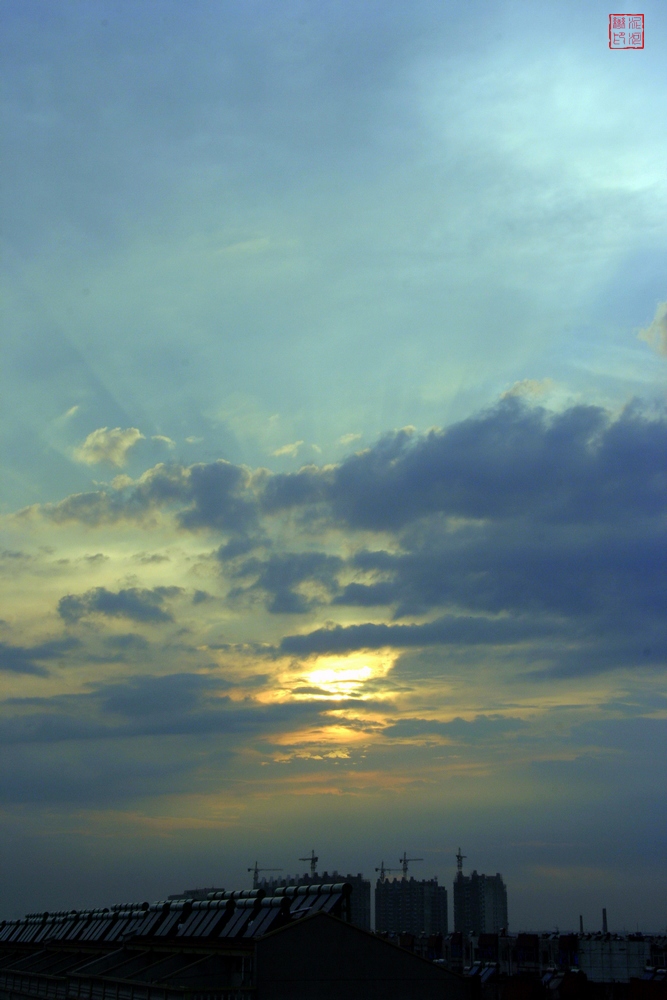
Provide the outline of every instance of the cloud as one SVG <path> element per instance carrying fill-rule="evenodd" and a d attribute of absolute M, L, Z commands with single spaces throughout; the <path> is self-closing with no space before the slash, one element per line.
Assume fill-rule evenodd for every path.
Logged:
<path fill-rule="evenodd" d="M 36 661 L 47 661 L 61 658 L 66 653 L 80 645 L 80 641 L 75 638 L 71 637 L 46 642 L 35 646 L 18 646 L 0 643 L 0 671 L 41 676 L 47 676 L 49 671 Z"/>
<path fill-rule="evenodd" d="M 219 547 L 216 553 L 217 557 L 222 563 L 233 560 L 257 548 L 262 545 L 263 539 L 256 537 L 249 537 L 246 535 L 240 535 L 230 539 L 227 543 Z"/>
<path fill-rule="evenodd" d="M 659 354 L 663 356 L 667 356 L 667 302 L 660 302 L 657 306 L 654 318 L 648 327 L 639 331 L 638 338 L 646 343 Z"/>
<path fill-rule="evenodd" d="M 455 605 L 481 613 L 533 613 L 574 616 L 606 613 L 652 615 L 664 608 L 667 592 L 660 565 L 667 554 L 667 532 L 659 519 L 609 526 L 536 525 L 518 520 L 467 525 L 454 532 L 438 521 L 406 535 L 402 552 L 379 550 L 357 552 L 350 563 L 372 579 L 367 583 L 348 584 L 334 599 L 334 603 L 356 606 L 393 605 L 395 617 L 428 613 L 433 608 Z"/>
<path fill-rule="evenodd" d="M 114 488 L 68 498 L 42 511 L 55 520 L 100 524 L 124 518 L 141 522 L 161 510 L 169 511 L 182 531 L 215 531 L 226 537 L 215 553 L 230 587 L 228 601 L 260 598 L 270 614 L 304 615 L 318 606 L 379 609 L 392 620 L 286 635 L 277 648 L 291 654 L 384 647 L 522 645 L 520 663 L 528 678 L 581 676 L 608 669 L 654 667 L 661 661 L 660 623 L 667 613 L 667 587 L 663 567 L 667 560 L 667 413 L 645 411 L 636 403 L 615 415 L 597 406 L 572 406 L 558 412 L 527 404 L 522 395 L 509 395 L 492 408 L 443 429 L 420 434 L 409 428 L 386 435 L 373 445 L 334 465 L 306 465 L 294 473 L 274 474 L 221 461 L 191 465 L 161 464 Z M 112 594 L 103 588 L 63 598 L 59 613 L 69 622 L 94 613 L 124 615 L 138 621 L 170 620 L 160 590 Z M 285 512 L 292 513 L 309 538 L 310 552 L 284 551 L 289 542 L 275 534 Z"/>
<path fill-rule="evenodd" d="M 192 603 L 196 605 L 197 604 L 203 603 L 212 599 L 212 595 L 205 591 L 204 590 L 196 589 L 193 594 Z"/>
<path fill-rule="evenodd" d="M 327 505 L 335 521 L 357 530 L 396 531 L 421 518 L 438 513 L 453 517 L 503 519 L 517 517 L 584 523 L 591 520 L 654 514 L 663 509 L 667 479 L 667 415 L 646 416 L 635 406 L 630 406 L 616 419 L 599 406 L 575 406 L 557 414 L 525 404 L 521 399 L 509 396 L 492 409 L 442 430 L 418 435 L 407 429 L 385 436 L 371 448 L 351 456 L 335 467 L 305 467 L 296 473 L 279 474 L 265 480 L 262 503 L 267 513 L 298 506 Z"/>
<path fill-rule="evenodd" d="M 514 733 L 525 728 L 527 724 L 523 720 L 499 715 L 478 715 L 471 721 L 458 717 L 448 722 L 415 718 L 402 719 L 384 728 L 383 735 L 393 738 L 401 738 L 410 739 L 415 737 L 433 735 L 448 738 L 458 743 L 476 743 L 492 740 L 506 733 Z"/>
<path fill-rule="evenodd" d="M 128 633 L 120 635 L 110 636 L 104 639 L 105 645 L 113 649 L 124 651 L 134 651 L 143 652 L 147 650 L 150 646 L 149 642 L 142 636 L 134 633 Z"/>
<path fill-rule="evenodd" d="M 284 445 L 271 453 L 275 457 L 279 457 L 283 456 L 296 457 L 297 454 L 304 441 L 300 440 L 289 444 Z"/>
<path fill-rule="evenodd" d="M 151 440 L 160 444 L 163 444 L 170 449 L 174 449 L 176 447 L 176 443 L 170 438 L 166 436 L 162 435 L 151 435 Z"/>
<path fill-rule="evenodd" d="M 267 609 L 272 613 L 290 614 L 303 613 L 321 603 L 326 603 L 330 596 L 338 590 L 337 574 L 344 565 L 342 558 L 316 552 L 303 553 L 285 553 L 272 555 L 266 560 L 248 559 L 232 574 L 238 577 L 256 576 L 256 580 L 247 588 L 237 588 L 229 594 L 233 598 L 245 593 L 260 591 L 267 595 Z"/>
<path fill-rule="evenodd" d="M 190 467 L 187 474 L 187 494 L 192 503 L 189 508 L 179 513 L 178 520 L 182 527 L 192 530 L 199 528 L 214 528 L 244 533 L 256 527 L 257 519 L 256 502 L 249 488 L 249 475 L 247 470 L 224 461 L 218 461 L 208 465 L 201 464 Z"/>
<path fill-rule="evenodd" d="M 120 683 L 100 684 L 95 687 L 95 695 L 105 712 L 131 718 L 169 715 L 181 717 L 203 704 L 207 696 L 229 690 L 233 685 L 223 678 L 200 674 L 177 673 L 159 677 L 151 676 L 137 676 Z"/>
<path fill-rule="evenodd" d="M 527 405 L 519 396 L 509 396 L 493 408 L 444 429 L 421 435 L 408 428 L 395 432 L 337 465 L 306 466 L 291 475 L 254 471 L 223 461 L 185 466 L 161 464 L 119 488 L 71 497 L 44 511 L 55 520 L 75 519 L 91 525 L 122 518 L 142 519 L 159 508 L 170 509 L 182 530 L 212 530 L 228 536 L 216 552 L 224 574 L 232 579 L 231 601 L 260 594 L 271 614 L 304 614 L 319 605 L 390 608 L 393 620 L 447 611 L 451 618 L 419 625 L 354 625 L 351 631 L 318 630 L 310 636 L 285 636 L 284 650 L 309 650 L 448 643 L 468 614 L 474 626 L 465 642 L 495 631 L 499 642 L 536 642 L 537 634 L 561 634 L 567 620 L 573 641 L 588 651 L 590 668 L 571 650 L 538 659 L 530 668 L 566 677 L 568 671 L 602 669 L 589 643 L 612 631 L 628 665 L 634 665 L 642 631 L 650 640 L 652 664 L 662 647 L 653 637 L 667 606 L 667 586 L 662 568 L 667 560 L 667 414 L 643 412 L 635 403 L 615 416 L 597 406 L 572 406 L 558 413 Z M 337 529 L 351 554 L 271 552 L 273 516 L 286 511 L 296 511 L 315 540 L 319 532 Z M 71 621 L 95 612 L 141 616 L 134 620 L 164 620 L 168 613 L 155 593 L 150 603 L 102 590 L 61 600 L 61 615 Z M 374 532 L 378 546 L 354 550 L 355 532 Z M 269 557 L 241 558 L 262 545 L 270 550 Z M 608 655 L 609 666 L 622 663 L 618 655 Z"/>
<path fill-rule="evenodd" d="M 77 461 L 90 465 L 104 463 L 120 468 L 125 465 L 128 451 L 140 440 L 144 439 L 144 435 L 136 428 L 112 428 L 102 427 L 90 433 L 82 444 L 75 449 L 74 456 Z"/>
<path fill-rule="evenodd" d="M 529 379 L 525 379 L 515 382 L 511 388 L 502 394 L 501 399 L 505 399 L 513 397 L 520 397 L 530 399 L 542 397 L 553 390 L 554 384 L 553 379 L 547 378 L 541 380 Z"/>
<path fill-rule="evenodd" d="M 73 495 L 56 504 L 47 504 L 37 508 L 28 508 L 21 512 L 24 518 L 38 512 L 55 523 L 83 523 L 89 526 L 97 526 L 124 521 L 142 522 L 158 509 L 173 509 L 178 524 L 185 529 L 195 531 L 202 528 L 234 532 L 246 532 L 255 528 L 257 523 L 257 502 L 249 486 L 250 475 L 245 468 L 220 460 L 207 464 L 197 464 L 187 467 L 174 463 L 160 463 L 135 480 L 125 477 L 117 477 L 112 488 Z"/>
<path fill-rule="evenodd" d="M 345 446 L 353 443 L 361 439 L 362 435 L 359 433 L 349 433 L 342 435 L 339 439 L 339 443 Z"/>
<path fill-rule="evenodd" d="M 326 717 L 331 704 L 298 701 L 267 704 L 248 698 L 236 702 L 226 693 L 238 685 L 219 675 L 180 672 L 161 676 L 137 675 L 119 681 L 94 684 L 89 691 L 80 694 L 30 698 L 13 698 L 0 703 L 0 743 L 59 742 L 72 739 L 85 741 L 145 736 L 185 735 L 202 736 L 209 734 L 237 736 L 262 734 L 268 740 L 272 733 L 287 731 L 296 724 L 337 725 L 337 719 Z M 356 703 L 346 700 L 336 703 L 336 709 Z"/>
<path fill-rule="evenodd" d="M 104 587 L 96 587 L 80 595 L 65 595 L 58 603 L 58 613 L 65 622 L 72 624 L 91 614 L 99 614 L 109 617 L 124 617 L 139 622 L 158 623 L 172 621 L 174 616 L 163 607 L 166 598 L 173 597 L 182 592 L 182 587 L 156 587 L 151 590 L 136 588 L 122 589 L 115 593 Z"/>
<path fill-rule="evenodd" d="M 173 509 L 178 525 L 187 530 L 209 529 L 248 536 L 259 530 L 260 518 L 299 508 L 310 517 L 317 516 L 345 529 L 395 533 L 420 520 L 437 514 L 455 518 L 506 520 L 520 517 L 529 522 L 582 524 L 656 515 L 664 509 L 667 484 L 667 413 L 644 414 L 638 405 L 630 405 L 617 417 L 597 406 L 574 406 L 557 413 L 526 404 L 520 396 L 508 396 L 493 408 L 446 428 L 421 435 L 408 428 L 385 436 L 372 447 L 350 456 L 338 465 L 308 465 L 293 473 L 271 474 L 262 469 L 255 472 L 222 460 L 213 463 L 157 465 L 135 481 L 123 479 L 118 488 L 75 495 L 37 509 L 55 522 L 79 521 L 93 526 L 123 519 L 140 521 L 157 509 Z"/>
<path fill-rule="evenodd" d="M 553 624 L 539 622 L 533 619 L 518 620 L 505 618 L 491 619 L 468 616 L 444 616 L 430 623 L 394 625 L 367 623 L 366 624 L 317 629 L 309 633 L 284 636 L 279 646 L 279 652 L 285 654 L 307 655 L 369 649 L 418 647 L 432 645 L 465 645 L 510 644 L 524 641 L 528 638 L 546 635 L 557 630 Z"/>

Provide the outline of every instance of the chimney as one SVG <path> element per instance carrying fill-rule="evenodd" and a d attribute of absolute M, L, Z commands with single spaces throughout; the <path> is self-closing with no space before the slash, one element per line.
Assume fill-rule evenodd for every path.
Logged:
<path fill-rule="evenodd" d="M 607 913 L 606 908 L 603 908 L 602 913 L 602 932 L 606 934 L 608 932 L 607 923 Z"/>
<path fill-rule="evenodd" d="M 584 934 L 583 917 L 581 914 L 579 917 L 579 932 L 582 936 Z"/>

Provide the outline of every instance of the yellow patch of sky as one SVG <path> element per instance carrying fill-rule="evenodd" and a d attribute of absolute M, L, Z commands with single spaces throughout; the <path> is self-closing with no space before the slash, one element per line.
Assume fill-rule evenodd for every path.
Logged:
<path fill-rule="evenodd" d="M 301 747 L 312 744 L 323 746 L 368 742 L 368 734 L 341 724 L 329 726 L 312 726 L 286 733 L 280 733 L 273 737 L 272 743 L 277 746 Z"/>
<path fill-rule="evenodd" d="M 314 750 L 296 750 L 290 753 L 275 753 L 272 758 L 274 763 L 288 763 L 294 760 L 329 760 L 333 759 L 344 760 L 349 760 L 350 754 L 348 750 L 340 748 L 332 750 L 323 750 L 319 753 Z"/>
<path fill-rule="evenodd" d="M 368 697 L 377 697 L 378 692 L 374 690 L 372 695 L 365 694 L 363 687 L 370 681 L 377 681 L 386 678 L 393 666 L 396 656 L 389 652 L 379 652 L 351 653 L 346 656 L 317 656 L 305 669 L 301 663 L 296 669 L 292 666 L 282 675 L 277 678 L 283 690 L 298 700 L 326 697 L 334 702 L 354 696 L 363 700 Z M 317 690 L 299 692 L 299 686 L 310 687 Z"/>

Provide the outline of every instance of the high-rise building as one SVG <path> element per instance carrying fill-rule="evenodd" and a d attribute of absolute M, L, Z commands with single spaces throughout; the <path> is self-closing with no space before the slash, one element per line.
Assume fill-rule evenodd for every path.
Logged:
<path fill-rule="evenodd" d="M 455 878 L 453 888 L 454 912 L 454 929 L 465 934 L 497 933 L 508 927 L 507 891 L 501 875 L 489 876 L 473 871 L 470 876 L 464 876 L 460 868 Z"/>
<path fill-rule="evenodd" d="M 379 932 L 422 934 L 448 934 L 447 889 L 438 885 L 437 879 L 425 880 L 417 880 L 405 877 L 401 879 L 378 879 L 375 890 L 375 929 Z"/>

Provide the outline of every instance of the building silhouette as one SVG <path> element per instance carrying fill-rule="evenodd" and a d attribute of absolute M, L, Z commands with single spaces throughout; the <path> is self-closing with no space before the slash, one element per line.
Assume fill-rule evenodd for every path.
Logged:
<path fill-rule="evenodd" d="M 447 889 L 438 885 L 437 878 L 429 880 L 419 880 L 405 877 L 400 879 L 378 879 L 375 890 L 375 926 L 376 932 L 419 935 L 448 934 L 448 924 Z"/>
<path fill-rule="evenodd" d="M 453 886 L 454 918 L 454 928 L 465 935 L 497 933 L 508 928 L 507 890 L 501 875 L 489 876 L 473 871 L 470 876 L 464 876 L 459 867 Z"/>
<path fill-rule="evenodd" d="M 208 898 L 129 903 L 92 910 L 31 913 L 22 920 L 0 921 L 0 1000 L 95 1000 L 305 1000 L 339 998 L 353 1000 L 405 1000 L 406 996 L 426 1000 L 468 1000 L 471 994 L 465 978 L 349 923 L 349 883 L 280 886 L 271 897 L 263 889 L 211 890 Z"/>
<path fill-rule="evenodd" d="M 264 889 L 267 893 L 272 894 L 275 889 L 291 885 L 302 886 L 306 885 L 348 883 L 351 887 L 351 893 L 349 901 L 350 921 L 354 926 L 370 931 L 371 927 L 371 883 L 360 873 L 343 875 L 335 870 L 331 873 L 306 873 L 302 875 L 293 877 L 289 875 L 285 878 L 264 878 L 259 881 L 259 886 Z"/>

